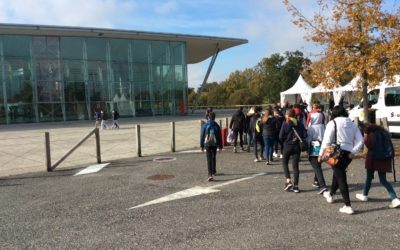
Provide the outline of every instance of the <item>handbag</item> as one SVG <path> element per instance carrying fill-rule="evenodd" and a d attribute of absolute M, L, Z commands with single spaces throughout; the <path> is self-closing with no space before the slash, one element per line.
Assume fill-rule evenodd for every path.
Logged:
<path fill-rule="evenodd" d="M 233 130 L 230 130 L 229 134 L 228 132 L 227 141 L 229 143 L 233 143 L 234 141 L 234 136 L 235 138 Z"/>
<path fill-rule="evenodd" d="M 300 137 L 296 130 L 292 127 L 292 129 L 294 133 L 300 142 L 300 148 L 302 152 L 307 151 L 308 149 L 308 143 Z"/>
<path fill-rule="evenodd" d="M 335 121 L 333 120 L 335 128 L 335 142 L 326 147 L 321 156 L 321 161 L 325 162 L 333 167 L 337 164 L 339 160 L 341 155 L 341 151 L 340 146 L 341 145 L 337 144 L 337 126 Z"/>

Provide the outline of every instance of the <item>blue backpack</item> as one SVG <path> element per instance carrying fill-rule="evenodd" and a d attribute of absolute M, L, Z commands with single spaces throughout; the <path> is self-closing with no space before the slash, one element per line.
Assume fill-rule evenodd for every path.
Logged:
<path fill-rule="evenodd" d="M 211 124 L 206 128 L 206 132 L 204 142 L 204 146 L 207 147 L 213 147 L 217 146 L 217 144 L 216 139 L 214 126 L 211 125 Z"/>

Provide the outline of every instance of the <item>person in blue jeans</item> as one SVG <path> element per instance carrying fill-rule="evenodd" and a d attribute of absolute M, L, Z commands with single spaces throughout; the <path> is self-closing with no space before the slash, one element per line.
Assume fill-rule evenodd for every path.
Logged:
<path fill-rule="evenodd" d="M 265 150 L 266 164 L 269 165 L 272 161 L 273 153 L 273 149 L 275 138 L 277 131 L 277 125 L 276 118 L 273 116 L 272 111 L 270 108 L 266 108 L 268 109 L 265 109 L 264 114 L 262 118 L 262 133 L 264 142 Z"/>
<path fill-rule="evenodd" d="M 221 130 L 219 125 L 215 121 L 215 113 L 210 111 L 207 123 L 203 127 L 201 131 L 200 140 L 200 145 L 202 153 L 206 149 L 207 162 L 208 170 L 208 181 L 213 181 L 213 179 L 216 174 L 216 161 L 217 147 L 221 151 L 222 147 L 222 143 Z"/>
<path fill-rule="evenodd" d="M 393 157 L 385 159 L 374 159 L 374 150 L 378 150 L 375 148 L 383 145 L 376 145 L 379 144 L 377 137 L 380 136 L 385 136 L 390 142 L 390 135 L 382 127 L 372 124 L 366 124 L 364 131 L 364 142 L 368 150 L 366 157 L 365 163 L 366 173 L 367 171 L 366 180 L 364 186 L 363 194 L 356 194 L 356 198 L 362 201 L 368 201 L 368 194 L 371 187 L 372 180 L 374 177 L 374 172 L 377 170 L 380 182 L 386 189 L 390 197 L 391 201 L 390 208 L 395 208 L 400 207 L 400 200 L 397 196 L 391 184 L 387 181 L 386 176 L 386 172 L 392 172 L 392 163 Z M 393 144 L 389 149 L 394 151 Z"/>

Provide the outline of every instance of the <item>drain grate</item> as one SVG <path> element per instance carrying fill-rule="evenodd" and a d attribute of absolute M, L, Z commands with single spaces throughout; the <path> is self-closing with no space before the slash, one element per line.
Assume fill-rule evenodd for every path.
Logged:
<path fill-rule="evenodd" d="M 147 179 L 154 180 L 169 180 L 175 177 L 172 175 L 153 175 L 148 177 L 147 178 Z"/>
<path fill-rule="evenodd" d="M 156 162 L 167 162 L 174 161 L 177 159 L 174 157 L 156 157 L 158 158 L 154 158 L 153 161 Z"/>

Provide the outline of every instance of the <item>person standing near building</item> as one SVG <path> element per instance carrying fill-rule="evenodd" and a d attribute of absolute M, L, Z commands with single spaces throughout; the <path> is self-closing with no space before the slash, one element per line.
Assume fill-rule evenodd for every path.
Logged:
<path fill-rule="evenodd" d="M 212 181 L 216 173 L 216 161 L 217 147 L 221 151 L 222 147 L 222 143 L 221 132 L 220 126 L 215 121 L 215 113 L 210 111 L 207 123 L 203 127 L 200 137 L 200 145 L 202 153 L 206 149 L 207 162 L 208 170 L 208 181 Z"/>
<path fill-rule="evenodd" d="M 266 164 L 269 165 L 271 161 L 272 162 L 274 142 L 277 130 L 277 125 L 275 117 L 272 114 L 272 109 L 269 108 L 265 109 L 264 114 L 262 118 L 262 133 L 264 142 L 265 152 L 264 152 L 266 159 Z"/>
<path fill-rule="evenodd" d="M 119 129 L 119 112 L 114 108 L 112 112 L 113 121 L 113 125 L 112 128 L 116 128 Z"/>
<path fill-rule="evenodd" d="M 319 101 L 314 101 L 312 110 L 308 114 L 306 123 L 307 129 L 307 141 L 309 145 L 309 156 L 308 158 L 313 169 L 315 174 L 313 186 L 319 188 L 319 193 L 322 194 L 328 190 L 326 184 L 321 166 L 321 162 L 317 160 L 319 153 L 325 130 L 325 122 L 324 124 L 325 119 L 324 115 L 321 111 Z"/>
<path fill-rule="evenodd" d="M 356 194 L 356 198 L 362 201 L 368 201 L 368 194 L 371 186 L 372 180 L 374 177 L 374 172 L 377 170 L 380 182 L 386 189 L 390 197 L 391 201 L 389 208 L 395 208 L 400 207 L 400 200 L 397 196 L 394 190 L 392 185 L 387 181 L 386 177 L 386 173 L 392 172 L 392 166 L 394 154 L 394 149 L 389 133 L 379 126 L 372 124 L 366 124 L 364 131 L 364 136 L 365 144 L 368 149 L 365 161 L 366 175 L 366 180 L 364 185 L 363 194 Z"/>
<path fill-rule="evenodd" d="M 108 117 L 107 113 L 102 110 L 100 111 L 101 115 L 101 130 L 109 128 L 108 127 L 107 123 Z"/>
<path fill-rule="evenodd" d="M 351 206 L 348 187 L 346 170 L 354 157 L 354 154 L 358 152 L 362 148 L 364 140 L 359 129 L 348 117 L 347 111 L 343 107 L 335 106 L 332 111 L 332 120 L 327 124 L 320 150 L 318 160 L 321 161 L 321 157 L 325 149 L 330 145 L 334 143 L 340 145 L 341 152 L 338 163 L 334 166 L 332 166 L 333 172 L 332 183 L 330 191 L 323 192 L 323 194 L 329 204 L 333 202 L 333 197 L 336 193 L 337 189 L 339 188 L 343 198 L 345 205 L 339 209 L 339 212 L 347 214 L 353 214 L 354 212 Z"/>
<path fill-rule="evenodd" d="M 94 112 L 95 116 L 94 115 L 95 121 L 95 128 L 98 128 L 100 126 L 102 118 L 101 117 L 101 112 L 99 110 L 95 110 Z"/>
<path fill-rule="evenodd" d="M 245 116 L 243 113 L 243 107 L 239 107 L 232 116 L 230 124 L 230 129 L 233 130 L 234 134 L 234 153 L 238 152 L 237 151 L 237 147 L 236 149 L 238 136 L 239 136 L 240 144 L 241 149 L 244 151 L 243 144 L 243 133 L 245 126 Z"/>
<path fill-rule="evenodd" d="M 283 155 L 282 166 L 285 174 L 286 180 L 284 188 L 285 192 L 291 190 L 296 193 L 300 192 L 298 187 L 299 179 L 299 165 L 301 149 L 300 146 L 300 140 L 298 136 L 305 141 L 306 137 L 305 129 L 302 123 L 298 122 L 295 117 L 295 113 L 293 109 L 288 109 L 286 112 L 286 119 L 281 128 L 279 135 L 280 140 L 283 142 Z M 291 179 L 288 163 L 292 156 L 292 165 L 294 177 L 293 183 Z"/>

